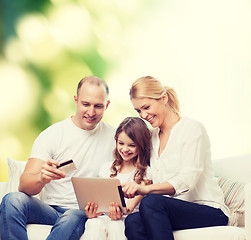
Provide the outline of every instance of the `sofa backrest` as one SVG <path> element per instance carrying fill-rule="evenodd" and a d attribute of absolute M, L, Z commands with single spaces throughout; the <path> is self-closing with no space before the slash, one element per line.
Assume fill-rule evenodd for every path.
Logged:
<path fill-rule="evenodd" d="M 233 157 L 220 159 L 218 159 L 212 161 L 214 169 L 216 176 L 220 176 L 225 178 L 232 179 L 245 184 L 251 182 L 251 154 L 247 155 Z"/>

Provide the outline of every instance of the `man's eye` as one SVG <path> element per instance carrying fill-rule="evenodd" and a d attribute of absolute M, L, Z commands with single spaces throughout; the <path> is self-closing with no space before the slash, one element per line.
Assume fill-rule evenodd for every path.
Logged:
<path fill-rule="evenodd" d="M 99 109 L 103 108 L 103 105 L 97 105 L 94 107 Z"/>

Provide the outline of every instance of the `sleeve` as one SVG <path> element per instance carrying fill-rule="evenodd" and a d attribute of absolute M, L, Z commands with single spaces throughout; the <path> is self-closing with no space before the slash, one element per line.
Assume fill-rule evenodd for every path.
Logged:
<path fill-rule="evenodd" d="M 194 189 L 200 177 L 203 172 L 206 161 L 210 160 L 211 155 L 210 154 L 210 145 L 208 137 L 205 130 L 202 126 L 198 129 L 194 129 L 194 131 L 189 131 L 191 136 L 187 139 L 182 148 L 180 156 L 180 161 L 179 172 L 173 178 L 169 179 L 169 183 L 173 186 L 176 191 L 175 196 L 185 193 Z"/>
<path fill-rule="evenodd" d="M 51 126 L 42 132 L 40 134 L 36 139 L 33 144 L 32 149 L 30 156 L 30 158 L 38 158 L 44 160 L 42 161 L 46 161 L 49 159 L 54 157 L 57 142 L 55 138 L 60 139 L 59 132 L 54 130 L 57 130 Z"/>

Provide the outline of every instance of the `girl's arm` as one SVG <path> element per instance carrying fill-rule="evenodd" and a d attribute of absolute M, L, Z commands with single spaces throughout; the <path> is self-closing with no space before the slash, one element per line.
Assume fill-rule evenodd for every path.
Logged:
<path fill-rule="evenodd" d="M 122 218 L 123 214 L 118 204 L 113 202 L 114 203 L 111 203 L 109 207 L 108 216 L 113 220 L 120 220 Z M 142 195 L 137 195 L 139 196 L 135 196 L 133 199 L 129 199 L 126 204 L 127 206 L 127 211 L 126 215 L 127 215 L 133 212 L 134 209 L 139 203 L 143 197 Z"/>
<path fill-rule="evenodd" d="M 137 206 L 144 196 L 140 195 L 137 195 L 139 196 L 135 196 L 133 199 L 129 199 L 126 203 L 127 207 L 127 211 L 126 215 L 130 215 L 128 214 L 132 213 L 136 206 Z"/>

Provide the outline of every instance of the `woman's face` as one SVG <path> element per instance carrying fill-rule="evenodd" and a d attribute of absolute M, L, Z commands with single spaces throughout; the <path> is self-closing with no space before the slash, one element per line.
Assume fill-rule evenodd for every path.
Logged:
<path fill-rule="evenodd" d="M 130 161 L 134 159 L 137 155 L 138 154 L 137 147 L 134 141 L 130 138 L 128 136 L 123 130 L 118 136 L 117 144 L 117 148 L 118 152 L 124 161 Z"/>
<path fill-rule="evenodd" d="M 157 127 L 161 127 L 162 123 L 163 124 L 166 114 L 166 108 L 165 99 L 155 100 L 156 99 L 146 98 L 132 98 L 131 101 L 134 107 L 134 108 L 138 113 L 141 118 L 147 121 L 151 124 L 151 126 L 155 128 Z"/>

